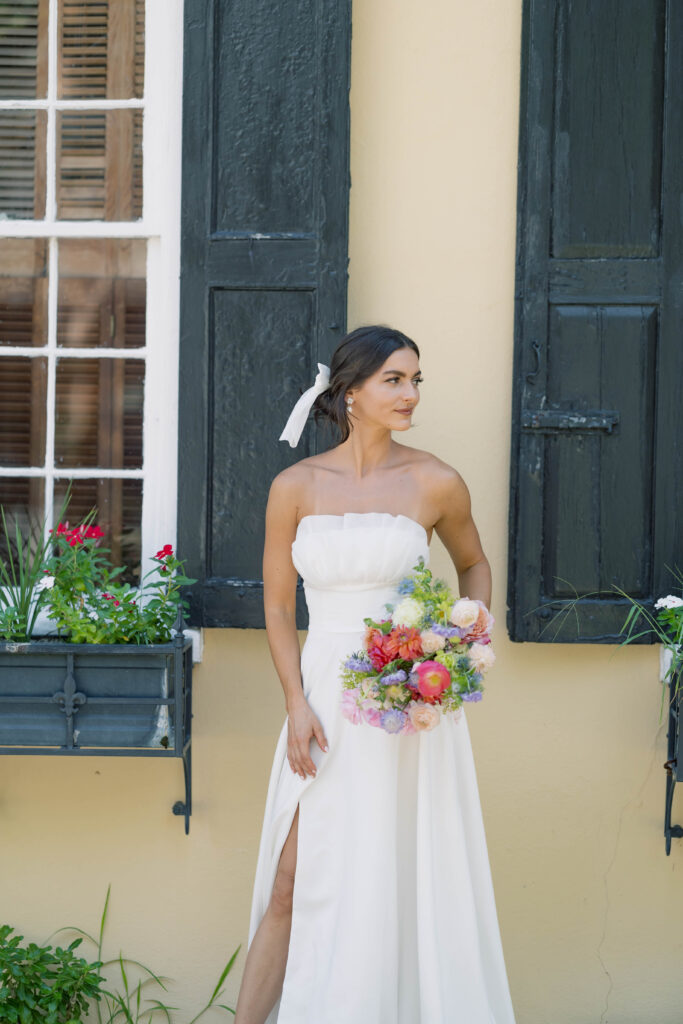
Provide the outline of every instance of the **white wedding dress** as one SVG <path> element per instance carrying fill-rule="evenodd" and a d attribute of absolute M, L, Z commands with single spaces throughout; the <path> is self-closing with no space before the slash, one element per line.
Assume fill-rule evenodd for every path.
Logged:
<path fill-rule="evenodd" d="M 323 726 L 330 747 L 325 755 L 314 740 L 310 745 L 318 776 L 302 779 L 291 771 L 287 758 L 287 722 L 283 725 L 272 765 L 254 885 L 249 945 L 269 902 L 280 854 L 299 803 L 298 850 L 288 959 L 281 998 L 267 1019 L 272 1024 L 515 1024 L 502 948 L 473 758 L 465 712 L 456 723 L 447 715 L 433 731 L 397 736 L 365 723 L 353 725 L 340 714 L 340 660 L 362 646 L 365 616 L 386 617 L 385 602 L 396 601 L 398 580 L 410 572 L 421 554 L 429 565 L 428 535 L 420 523 L 401 514 L 347 512 L 304 516 L 292 546 L 293 563 L 303 580 L 310 624 L 300 659 L 304 693 Z"/>

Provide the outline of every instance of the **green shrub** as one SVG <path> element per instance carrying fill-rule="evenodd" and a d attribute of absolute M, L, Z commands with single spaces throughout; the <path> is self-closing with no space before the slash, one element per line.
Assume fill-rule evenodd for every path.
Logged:
<path fill-rule="evenodd" d="M 0 927 L 0 1020 L 5 1024 L 80 1024 L 90 1005 L 101 998 L 101 987 L 104 980 L 98 972 L 102 965 L 101 961 L 89 962 L 74 953 L 83 939 L 77 938 L 66 948 L 34 944 L 22 945 L 23 936 L 12 935 L 14 929 L 6 924 Z"/>

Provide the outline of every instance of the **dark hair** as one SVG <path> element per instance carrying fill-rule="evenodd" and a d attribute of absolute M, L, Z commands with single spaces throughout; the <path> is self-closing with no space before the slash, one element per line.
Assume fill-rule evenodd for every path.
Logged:
<path fill-rule="evenodd" d="M 399 331 L 384 325 L 371 325 L 357 328 L 345 336 L 339 343 L 332 356 L 330 364 L 330 381 L 328 387 L 317 396 L 312 408 L 316 424 L 322 419 L 337 428 L 340 434 L 339 443 L 345 441 L 350 433 L 350 428 L 345 397 L 347 390 L 358 387 L 382 366 L 392 353 L 401 348 L 411 347 L 420 358 L 418 346 L 412 339 Z"/>

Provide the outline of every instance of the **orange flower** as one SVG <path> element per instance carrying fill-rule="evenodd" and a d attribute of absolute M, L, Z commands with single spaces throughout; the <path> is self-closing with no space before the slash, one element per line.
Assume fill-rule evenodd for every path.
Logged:
<path fill-rule="evenodd" d="M 422 641 L 419 629 L 402 626 L 396 626 L 385 638 L 386 650 L 391 654 L 390 661 L 399 658 L 413 660 L 423 654 Z"/>
<path fill-rule="evenodd" d="M 367 626 L 366 627 L 363 643 L 363 645 L 367 651 L 376 645 L 383 635 L 381 630 L 375 627 Z"/>

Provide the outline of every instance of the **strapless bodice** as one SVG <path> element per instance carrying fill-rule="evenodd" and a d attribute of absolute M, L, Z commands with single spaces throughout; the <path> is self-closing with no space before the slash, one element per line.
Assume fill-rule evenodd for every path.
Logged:
<path fill-rule="evenodd" d="M 292 560 L 303 581 L 309 616 L 309 631 L 350 632 L 364 630 L 364 616 L 384 616 L 384 603 L 397 601 L 397 583 L 410 572 L 420 556 L 429 564 L 429 545 L 425 528 L 415 520 L 403 515 L 382 512 L 348 513 L 305 515 L 300 522 L 292 548 Z"/>

